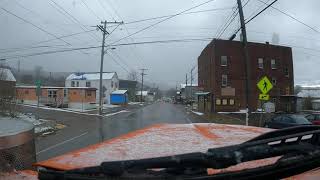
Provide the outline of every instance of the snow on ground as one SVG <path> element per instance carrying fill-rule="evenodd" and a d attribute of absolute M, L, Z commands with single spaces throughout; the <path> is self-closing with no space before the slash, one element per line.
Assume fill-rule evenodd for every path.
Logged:
<path fill-rule="evenodd" d="M 111 116 L 122 113 L 129 112 L 131 111 L 126 110 L 122 110 L 114 113 L 111 113 L 104 115 L 106 117 Z"/>
<path fill-rule="evenodd" d="M 46 106 L 41 106 L 38 108 L 48 110 L 62 111 L 65 112 L 69 112 L 77 114 L 81 114 L 85 115 L 96 116 L 96 114 L 90 114 L 88 113 L 75 111 L 74 109 L 70 110 L 71 109 L 67 110 L 69 109 L 55 108 L 54 108 Z M 37 107 L 34 105 L 30 105 L 22 104 L 22 106 L 31 107 Z M 89 111 L 93 111 L 91 110 L 86 110 Z"/>
<path fill-rule="evenodd" d="M 205 114 L 203 113 L 194 111 L 190 111 L 193 112 L 195 114 L 200 115 L 201 116 Z"/>
<path fill-rule="evenodd" d="M 23 114 L 24 113 L 18 113 L 16 117 L 1 117 L 1 119 L 6 118 L 25 121 L 32 123 L 34 126 L 34 131 L 36 135 L 47 135 L 55 132 L 56 131 L 65 127 L 65 125 L 56 123 L 56 122 L 52 120 L 40 119 L 36 118 L 36 116 L 35 115 L 31 113 L 27 113 Z"/>
<path fill-rule="evenodd" d="M 141 103 L 139 102 L 130 102 L 127 104 L 132 105 L 136 105 Z"/>

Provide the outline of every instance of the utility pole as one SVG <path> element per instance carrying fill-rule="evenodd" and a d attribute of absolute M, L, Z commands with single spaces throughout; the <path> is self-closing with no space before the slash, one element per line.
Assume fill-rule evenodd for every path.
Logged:
<path fill-rule="evenodd" d="M 105 50 L 105 42 L 106 34 L 109 34 L 106 29 L 107 24 L 123 24 L 123 22 L 115 22 L 117 21 L 111 22 L 104 21 L 100 23 L 103 25 L 98 25 L 96 26 L 98 30 L 100 30 L 102 33 L 102 44 L 101 55 L 100 70 L 99 87 L 99 115 L 102 115 L 103 109 L 103 87 L 102 83 L 103 69 L 103 65 Z"/>
<path fill-rule="evenodd" d="M 21 83 L 20 82 L 20 60 L 18 60 L 18 69 L 17 78 L 17 82 Z"/>
<path fill-rule="evenodd" d="M 144 73 L 144 71 L 148 70 L 143 68 L 139 70 L 141 70 L 142 81 L 141 90 L 140 102 L 142 103 L 142 99 L 143 95 L 142 97 L 143 93 L 142 95 L 143 87 L 144 79 L 144 75 L 148 75 Z"/>
<path fill-rule="evenodd" d="M 103 69 L 103 65 L 105 50 L 105 42 L 106 34 L 109 34 L 106 29 L 107 24 L 123 24 L 123 22 L 115 22 L 117 21 L 111 22 L 104 21 L 100 23 L 103 25 L 96 25 L 98 31 L 99 29 L 102 33 L 102 44 L 101 55 L 100 70 L 99 87 L 99 116 L 100 114 L 99 121 L 99 129 L 101 141 L 103 141 L 104 140 L 103 127 L 102 115 L 103 111 L 103 87 L 102 83 Z M 114 48 L 109 48 L 112 49 L 116 49 Z"/>
<path fill-rule="evenodd" d="M 241 28 L 242 40 L 243 46 L 243 50 L 245 61 L 245 91 L 246 117 L 246 125 L 248 126 L 249 117 L 250 113 L 249 104 L 250 87 L 250 79 L 251 81 L 250 74 L 250 64 L 248 52 L 247 41 L 246 30 L 244 17 L 242 7 L 241 0 L 237 0 L 238 7 L 240 19 Z"/>
<path fill-rule="evenodd" d="M 190 93 L 191 107 L 192 105 L 192 99 L 193 101 L 192 96 L 192 89 L 193 85 L 192 87 L 193 79 L 192 75 L 193 69 L 193 67 L 190 72 L 190 84 L 191 82 L 190 87 Z"/>
<path fill-rule="evenodd" d="M 187 87 L 187 76 L 188 76 L 186 72 L 186 78 L 185 81 L 186 79 L 185 83 Z"/>

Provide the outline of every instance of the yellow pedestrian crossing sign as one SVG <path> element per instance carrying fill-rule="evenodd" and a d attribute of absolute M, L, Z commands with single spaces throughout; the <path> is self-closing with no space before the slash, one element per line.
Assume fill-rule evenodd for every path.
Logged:
<path fill-rule="evenodd" d="M 259 94 L 259 100 L 266 101 L 268 101 L 270 98 L 270 96 L 266 94 Z"/>
<path fill-rule="evenodd" d="M 261 92 L 263 94 L 267 94 L 273 87 L 272 83 L 270 81 L 265 75 L 257 84 L 257 86 Z"/>

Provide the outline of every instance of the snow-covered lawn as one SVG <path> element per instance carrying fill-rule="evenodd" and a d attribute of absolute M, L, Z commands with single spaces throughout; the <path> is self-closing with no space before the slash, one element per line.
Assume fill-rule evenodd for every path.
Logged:
<path fill-rule="evenodd" d="M 34 126 L 34 131 L 36 135 L 41 136 L 51 134 L 57 131 L 58 130 L 62 129 L 66 126 L 65 125 L 57 123 L 56 121 L 43 119 L 37 119 L 34 114 L 30 113 L 24 113 L 26 114 L 20 113 L 18 113 L 16 117 L 1 117 L 1 119 L 12 119 L 26 121 L 32 123 Z"/>

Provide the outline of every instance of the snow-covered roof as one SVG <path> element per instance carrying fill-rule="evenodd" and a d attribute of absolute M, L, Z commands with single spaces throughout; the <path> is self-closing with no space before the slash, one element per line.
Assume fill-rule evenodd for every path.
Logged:
<path fill-rule="evenodd" d="M 198 84 L 180 84 L 180 88 L 185 88 L 187 86 L 198 86 Z"/>
<path fill-rule="evenodd" d="M 0 68 L 0 80 L 7 81 L 11 81 L 16 82 L 16 80 L 10 69 L 4 68 Z"/>
<path fill-rule="evenodd" d="M 100 73 L 73 73 L 69 75 L 66 79 L 67 80 L 99 80 L 100 78 Z M 114 72 L 104 72 L 102 78 L 102 79 L 106 80 L 111 79 L 117 74 Z"/>
<path fill-rule="evenodd" d="M 124 94 L 128 91 L 126 90 L 117 90 L 115 91 L 114 91 L 110 94 Z"/>
<path fill-rule="evenodd" d="M 307 97 L 320 98 L 320 88 L 308 88 L 306 89 L 302 88 L 301 91 L 296 95 L 299 97 Z"/>
<path fill-rule="evenodd" d="M 148 91 L 142 91 L 142 96 L 147 96 L 148 95 Z M 137 91 L 136 94 L 137 95 L 141 95 L 141 91 Z"/>

